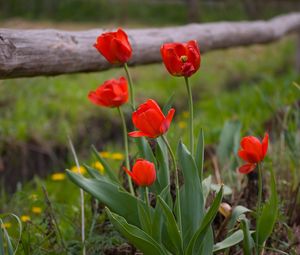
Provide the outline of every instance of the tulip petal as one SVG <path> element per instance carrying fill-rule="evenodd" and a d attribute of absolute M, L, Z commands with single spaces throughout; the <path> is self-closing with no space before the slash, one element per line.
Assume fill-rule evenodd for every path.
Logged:
<path fill-rule="evenodd" d="M 148 136 L 150 135 L 146 133 L 141 131 L 131 131 L 133 132 L 130 132 L 127 134 L 131 137 L 147 137 L 154 138 L 150 136 Z"/>
<path fill-rule="evenodd" d="M 175 109 L 173 108 L 171 108 L 168 113 L 165 119 L 162 123 L 161 128 L 160 126 L 160 130 L 162 134 L 166 132 L 167 132 L 167 131 L 169 128 L 171 122 L 173 118 L 175 111 Z"/>
<path fill-rule="evenodd" d="M 263 160 L 266 154 L 268 149 L 268 145 L 269 137 L 268 133 L 265 133 L 264 137 L 262 141 L 262 156 L 261 160 Z"/>
<path fill-rule="evenodd" d="M 117 61 L 123 63 L 127 62 L 127 61 L 131 56 L 131 49 L 127 46 L 121 41 L 119 39 L 113 38 L 111 42 L 111 50 L 116 57 Z"/>
<path fill-rule="evenodd" d="M 243 150 L 242 150 L 238 151 L 238 153 L 239 157 L 243 159 L 245 161 L 251 163 L 256 163 L 260 161 L 260 160 L 259 156 L 255 153 L 253 153 L 249 151 Z"/>
<path fill-rule="evenodd" d="M 248 163 L 250 164 L 246 164 L 242 166 L 239 168 L 239 172 L 243 174 L 247 174 L 254 170 L 256 166 L 256 164 L 254 164 Z"/>

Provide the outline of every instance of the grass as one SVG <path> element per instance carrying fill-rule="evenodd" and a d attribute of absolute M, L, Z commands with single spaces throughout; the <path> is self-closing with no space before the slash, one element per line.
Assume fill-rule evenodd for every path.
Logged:
<path fill-rule="evenodd" d="M 297 76 L 293 71 L 293 53 L 295 49 L 294 38 L 289 38 L 277 43 L 266 46 L 254 46 L 210 53 L 203 56 L 201 69 L 191 80 L 194 97 L 197 102 L 195 107 L 197 127 L 202 126 L 206 128 L 209 141 L 216 141 L 216 135 L 219 129 L 211 131 L 211 127 L 220 127 L 225 120 L 234 116 L 243 118 L 244 131 L 250 128 L 255 131 L 271 114 L 269 103 L 275 109 L 284 104 L 289 104 L 298 97 L 294 93 L 289 93 L 290 89 L 286 90 L 293 81 L 297 80 Z M 0 141 L 11 140 L 25 141 L 33 138 L 43 143 L 55 143 L 66 144 L 66 136 L 67 132 L 74 134 L 86 131 L 89 119 L 99 116 L 108 122 L 117 116 L 117 111 L 98 108 L 91 104 L 87 99 L 88 92 L 96 87 L 107 79 L 124 75 L 123 69 L 114 69 L 100 73 L 67 75 L 53 77 L 44 77 L 4 80 L 0 81 L 1 126 Z M 148 98 L 156 99 L 163 105 L 174 91 L 174 102 L 177 109 L 177 117 L 185 111 L 186 93 L 183 79 L 171 77 L 161 64 L 130 68 L 136 89 L 136 100 L 141 102 Z M 251 108 L 257 119 L 255 126 L 250 126 L 251 121 L 244 112 L 248 109 L 249 105 L 256 106 Z M 252 101 L 244 100 L 250 92 L 252 96 Z M 266 97 L 267 101 L 273 101 L 266 104 L 261 97 Z M 268 108 L 260 114 L 257 114 L 261 108 Z M 216 120 L 215 115 L 222 117 Z M 276 93 L 277 101 L 273 98 Z M 103 126 L 109 125 L 103 122 Z"/>

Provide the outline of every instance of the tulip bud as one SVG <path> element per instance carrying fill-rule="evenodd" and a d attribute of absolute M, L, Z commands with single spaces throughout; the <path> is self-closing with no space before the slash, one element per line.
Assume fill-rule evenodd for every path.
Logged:
<path fill-rule="evenodd" d="M 230 216 L 232 212 L 232 207 L 227 203 L 221 203 L 219 208 L 219 212 L 226 218 Z"/>

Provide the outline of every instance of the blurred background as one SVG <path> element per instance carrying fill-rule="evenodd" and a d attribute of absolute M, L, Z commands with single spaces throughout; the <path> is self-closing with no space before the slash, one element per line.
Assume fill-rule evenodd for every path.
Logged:
<path fill-rule="evenodd" d="M 15 190 L 17 183 L 29 180 L 36 174 L 46 176 L 52 172 L 61 171 L 72 164 L 73 160 L 70 156 L 67 144 L 67 134 L 71 135 L 80 158 L 88 161 L 90 145 L 95 144 L 101 150 L 121 151 L 120 123 L 114 110 L 98 108 L 90 104 L 87 99 L 87 93 L 109 78 L 124 75 L 122 68 L 91 74 L 62 75 L 55 77 L 43 77 L 5 80 L 0 80 L 0 176 L 7 190 Z M 296 37 L 292 36 L 270 45 L 255 46 L 211 52 L 203 56 L 202 68 L 192 79 L 195 102 L 197 128 L 204 127 L 208 145 L 217 143 L 223 127 L 228 120 L 233 119 L 239 122 L 242 132 L 250 132 L 261 134 L 268 128 L 267 124 L 284 108 L 296 102 L 300 94 L 292 89 L 291 84 L 299 78 L 295 68 Z M 271 0 L 267 1 L 253 0 L 136 0 L 27 0 L 1 0 L 0 5 L 0 28 L 57 28 L 67 30 L 82 30 L 92 28 L 115 28 L 121 25 L 125 28 L 181 25 L 193 22 L 208 22 L 268 19 L 276 15 L 300 10 L 300 0 Z M 174 104 L 177 108 L 176 121 L 170 135 L 180 135 L 186 139 L 186 102 L 180 95 L 185 95 L 183 80 L 169 76 L 162 64 L 131 68 L 137 92 L 137 100 L 141 102 L 149 97 L 153 97 L 163 105 L 169 99 L 170 91 L 174 91 Z M 128 108 L 127 113 L 128 124 L 131 125 Z"/>
<path fill-rule="evenodd" d="M 46 77 L 24 78 L 0 80 L 0 212 L 15 212 L 25 222 L 32 222 L 25 227 L 22 243 L 31 251 L 27 254 L 62 254 L 60 244 L 52 242 L 56 232 L 49 227 L 53 214 L 59 220 L 62 233 L 68 245 L 78 252 L 80 244 L 80 223 L 79 190 L 66 177 L 63 171 L 67 168 L 74 169 L 74 160 L 69 149 L 67 135 L 71 136 L 81 164 L 86 163 L 104 171 L 92 155 L 90 150 L 92 143 L 118 172 L 123 159 L 121 123 L 116 110 L 97 107 L 88 102 L 87 93 L 108 79 L 125 75 L 123 69 L 116 69 L 88 74 L 84 73 Z M 215 181 L 221 181 L 240 191 L 241 183 L 235 171 L 239 163 L 236 156 L 240 137 L 248 134 L 262 137 L 266 130 L 270 133 L 272 144 L 266 162 L 266 167 L 273 167 L 278 177 L 280 192 L 284 198 L 283 202 L 289 210 L 284 212 L 292 223 L 299 216 L 292 213 L 297 203 L 300 176 L 299 169 L 300 147 L 300 76 L 295 63 L 298 39 L 297 35 L 290 35 L 277 42 L 266 45 L 256 45 L 213 51 L 202 56 L 201 68 L 191 79 L 195 108 L 196 136 L 200 128 L 204 129 L 206 148 L 205 173 L 213 175 Z M 0 0 L 0 28 L 22 29 L 27 28 L 34 29 L 55 28 L 65 30 L 82 30 L 94 28 L 112 29 L 121 26 L 125 29 L 182 25 L 194 22 L 204 23 L 209 22 L 269 19 L 277 15 L 300 11 L 300 0 L 294 0 L 105 0 Z M 136 92 L 136 100 L 140 103 L 149 98 L 156 99 L 162 107 L 173 95 L 173 105 L 176 109 L 176 116 L 167 135 L 175 148 L 178 136 L 187 142 L 188 108 L 184 80 L 170 76 L 162 64 L 130 67 Z M 124 239 L 107 224 L 95 229 L 100 233 L 105 232 L 104 236 L 90 236 L 87 242 L 88 254 L 100 254 L 104 250 L 124 243 Z M 91 223 L 91 216 L 95 211 L 93 199 L 86 195 L 87 225 Z M 55 214 L 49 213 L 49 204 L 45 203 L 45 195 L 41 189 L 42 184 L 47 189 Z M 242 198 L 246 201 L 254 200 L 253 191 L 249 187 Z M 125 105 L 124 109 L 129 128 L 132 129 L 129 107 Z M 294 239 L 279 244 L 289 250 Z M 277 238 L 282 240 L 289 235 L 280 230 Z M 131 154 L 136 155 L 135 144 L 131 142 Z M 300 229 L 289 229 L 290 233 L 299 233 Z M 7 229 L 11 222 L 5 222 Z M 50 239 L 48 233 L 54 233 Z"/>

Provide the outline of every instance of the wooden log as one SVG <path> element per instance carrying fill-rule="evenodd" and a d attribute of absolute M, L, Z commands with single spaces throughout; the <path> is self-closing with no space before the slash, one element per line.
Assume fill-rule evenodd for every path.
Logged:
<path fill-rule="evenodd" d="M 86 72 L 98 71 L 107 69 L 111 67 L 103 57 L 94 49 L 93 45 L 98 35 L 106 30 L 101 29 L 97 29 L 86 31 L 65 31 L 49 29 L 37 30 L 24 30 L 0 29 L 0 79 L 22 77 L 45 75 L 55 75 L 67 73 Z M 132 65 L 138 65 L 161 62 L 160 47 L 163 43 L 170 42 L 184 42 L 193 39 L 198 40 L 202 53 L 217 49 L 256 44 L 262 44 L 275 41 L 292 32 L 299 32 L 300 28 L 300 13 L 291 13 L 291 14 L 279 16 L 267 21 L 243 22 L 225 22 L 198 24 L 190 24 L 185 26 L 175 27 L 140 29 L 130 29 L 126 30 L 133 48 L 133 56 L 129 64 Z"/>

